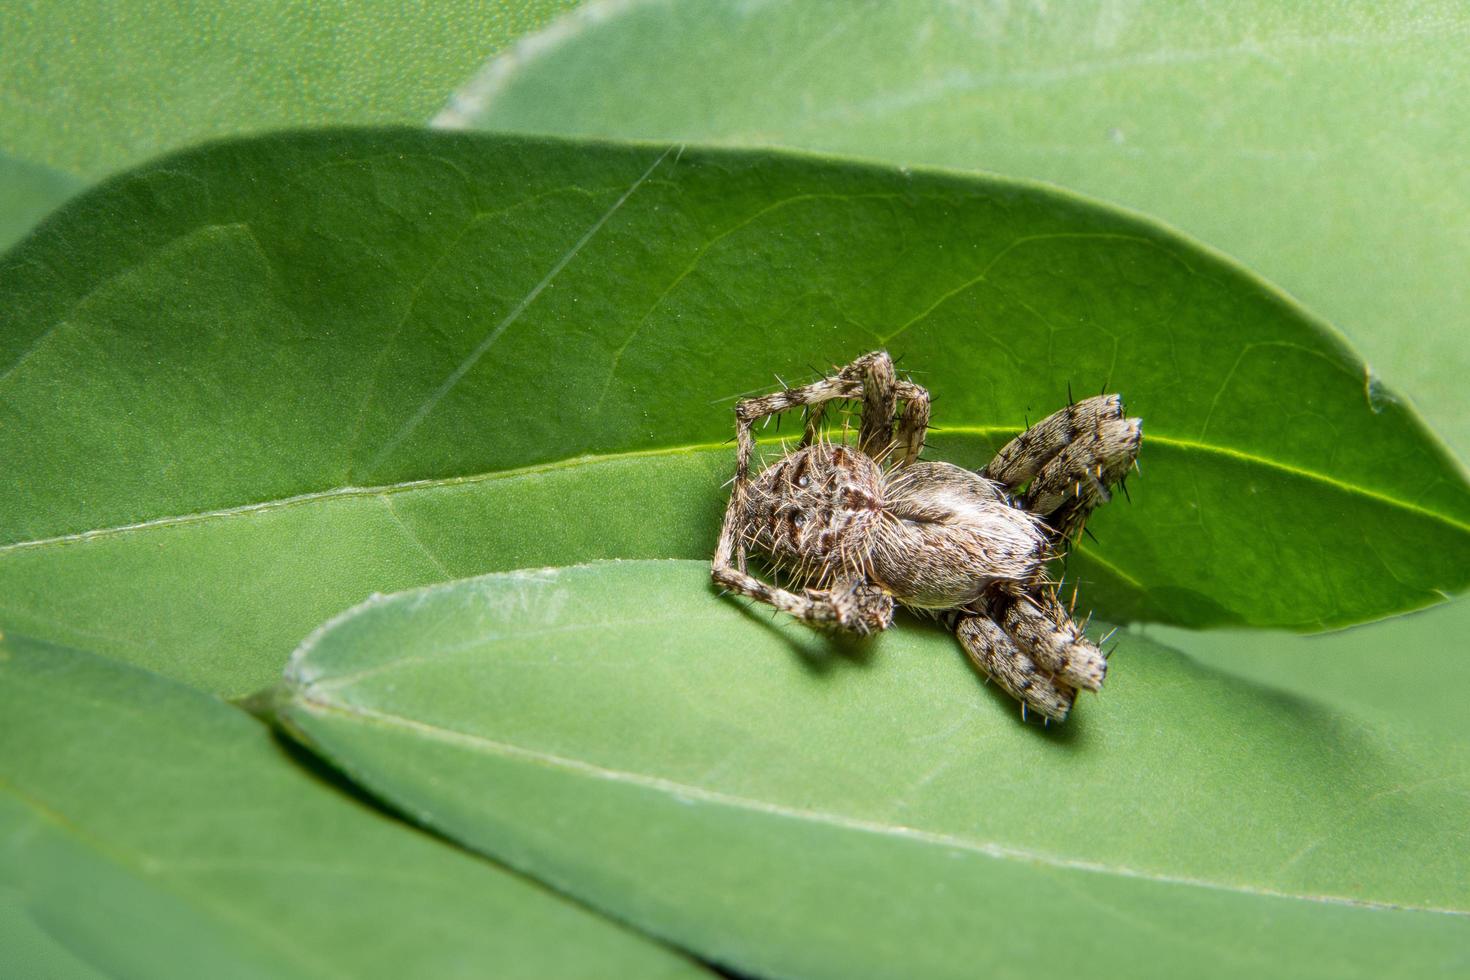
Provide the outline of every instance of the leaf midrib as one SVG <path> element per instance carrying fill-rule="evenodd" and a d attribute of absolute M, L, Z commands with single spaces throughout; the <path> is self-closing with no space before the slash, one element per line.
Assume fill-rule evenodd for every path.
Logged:
<path fill-rule="evenodd" d="M 8 543 L 0 546 L 0 556 L 16 551 L 63 545 L 163 527 L 178 526 L 281 509 L 328 500 L 379 497 L 407 491 L 484 483 L 622 460 L 683 455 L 727 449 L 728 442 L 710 442 L 591 454 L 476 474 L 412 480 L 364 487 L 345 486 L 257 502 L 176 515 L 168 515 L 132 523 Z M 1354 495 L 1437 522 L 1470 536 L 1469 522 L 1371 488 L 1356 485 L 1327 474 L 1230 447 L 1149 432 L 1144 441 L 1183 450 L 1207 453 L 1270 469 Z M 959 426 L 935 427 L 944 433 L 992 437 L 1013 435 L 1022 430 L 1013 426 Z"/>
<path fill-rule="evenodd" d="M 476 752 L 610 782 L 623 783 L 686 800 L 743 810 L 776 818 L 807 821 L 846 830 L 963 851 L 994 859 L 1046 865 L 1051 868 L 1142 880 L 1164 885 L 1192 887 L 1262 898 L 1280 899 L 1385 911 L 1416 912 L 1470 918 L 1470 909 L 1391 903 L 1338 895 L 1308 894 L 1173 875 L 1082 860 L 980 840 L 858 818 L 822 810 L 796 807 L 722 792 L 643 773 L 612 768 L 449 729 L 356 704 L 344 704 L 311 697 L 312 684 L 295 691 L 290 701 L 305 711 L 344 717 L 362 723 L 405 732 Z"/>

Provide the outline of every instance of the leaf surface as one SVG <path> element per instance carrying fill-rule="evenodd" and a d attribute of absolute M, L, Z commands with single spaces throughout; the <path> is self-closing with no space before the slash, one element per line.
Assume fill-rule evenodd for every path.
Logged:
<path fill-rule="evenodd" d="M 0 459 L 0 624 L 144 665 L 230 695 L 270 682 L 288 651 L 319 621 L 369 594 L 493 570 L 612 557 L 707 557 L 724 503 L 733 399 L 885 345 L 937 396 L 930 456 L 976 467 L 1027 423 L 1063 405 L 1068 391 L 1121 390 L 1145 421 L 1144 479 L 1099 515 L 1069 572 L 1085 584 L 1085 602 L 1114 619 L 1321 629 L 1435 602 L 1470 577 L 1470 490 L 1455 463 L 1335 335 L 1247 274 L 1156 226 L 1053 190 L 976 176 L 899 170 L 802 156 L 376 130 L 278 136 L 218 145 L 142 168 L 76 200 L 0 264 Z"/>
<path fill-rule="evenodd" d="M 1204 632 L 1144 623 L 1132 628 L 1151 639 L 1183 650 L 1199 662 L 1256 683 L 1326 702 L 1390 726 L 1408 722 L 1458 740 L 1465 736 L 1464 696 L 1470 688 L 1470 657 L 1466 657 L 1463 637 L 1470 636 L 1470 598 L 1461 595 L 1452 602 L 1408 615 L 1325 634 L 1307 636 L 1270 631 L 1227 630 Z"/>
<path fill-rule="evenodd" d="M 7 154 L 0 151 L 0 253 L 5 250 L 31 230 L 40 219 L 79 189 L 80 183 L 73 178 L 52 169 L 36 165 Z"/>
<path fill-rule="evenodd" d="M 35 977 L 42 969 L 83 976 L 85 963 L 107 976 L 311 978 L 433 976 L 698 976 L 704 973 L 680 957 L 515 876 L 353 801 L 302 767 L 289 765 L 282 748 L 258 722 L 210 697 L 103 658 L 10 635 L 0 641 L 0 914 L 10 921 L 2 934 L 21 941 L 0 946 L 0 974 Z"/>
<path fill-rule="evenodd" d="M 1464 107 L 1470 100 L 1469 17 L 1462 3 L 1406 2 L 1366 6 L 1286 5 L 1244 0 L 1210 4 L 1080 2 L 1041 6 L 935 2 L 848 4 L 842 10 L 792 1 L 672 3 L 651 1 L 593 7 L 598 16 L 574 15 L 494 60 L 479 81 L 462 88 L 459 108 L 479 126 L 584 135 L 711 140 L 740 145 L 784 144 L 913 164 L 930 163 L 1040 178 L 1145 210 L 1235 255 L 1345 330 L 1379 375 L 1402 387 L 1463 458 L 1469 452 L 1470 280 L 1462 271 L 1470 246 L 1470 173 Z M 1321 637 L 1149 627 L 1146 632 L 1218 668 L 1392 720 L 1408 718 L 1459 736 L 1470 673 L 1462 638 L 1470 633 L 1470 605 L 1462 601 L 1412 617 Z"/>
<path fill-rule="evenodd" d="M 1107 689 L 1054 731 L 1020 723 L 1006 696 L 984 689 L 949 635 L 907 619 L 866 647 L 836 649 L 820 636 L 713 594 L 702 562 L 618 562 L 488 576 L 374 600 L 328 625 L 293 655 L 276 707 L 286 726 L 365 785 L 447 834 L 633 923 L 746 973 L 813 976 L 1136 975 L 1411 976 L 1464 967 L 1470 928 L 1467 745 L 1399 730 L 1395 736 L 1319 703 L 1230 678 L 1150 641 L 1133 637 L 1115 655 Z"/>
<path fill-rule="evenodd" d="M 1349 333 L 1381 376 L 1411 396 L 1463 457 L 1470 452 L 1470 410 L 1463 395 L 1470 355 L 1458 339 L 1470 317 L 1470 279 L 1463 271 L 1470 244 L 1470 132 L 1463 121 L 1470 92 L 1470 9 L 1454 0 L 1414 0 L 1362 6 L 1294 4 L 1239 0 L 1207 5 L 1089 0 L 1052 6 L 921 0 L 901 4 L 642 0 L 592 5 L 499 55 L 451 104 L 486 128 L 588 136 L 713 141 L 745 146 L 778 144 L 892 161 L 976 169 L 1048 181 L 1150 213 L 1231 254 Z"/>
<path fill-rule="evenodd" d="M 3 958 L 18 975 L 37 980 L 105 980 L 107 974 L 94 968 L 73 954 L 66 946 L 44 930 L 33 918 L 28 908 L 25 895 L 14 887 L 4 886 L 0 888 L 0 950 L 4 951 Z"/>
<path fill-rule="evenodd" d="M 421 122 L 433 113 L 449 89 L 487 56 L 574 5 L 575 0 L 443 0 L 430 4 L 406 4 L 383 0 L 338 4 L 304 4 L 281 0 L 234 4 L 189 0 L 165 4 L 120 4 L 87 0 L 65 4 L 19 4 L 6 12 L 4 37 L 0 37 L 0 150 L 79 177 L 96 179 L 161 153 L 210 139 L 296 126 Z"/>

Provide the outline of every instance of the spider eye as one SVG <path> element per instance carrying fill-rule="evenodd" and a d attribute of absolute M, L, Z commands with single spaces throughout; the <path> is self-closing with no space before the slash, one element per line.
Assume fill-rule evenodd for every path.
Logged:
<path fill-rule="evenodd" d="M 797 485 L 800 487 L 807 487 L 810 483 L 810 479 L 808 475 L 803 475 L 797 479 Z"/>
<path fill-rule="evenodd" d="M 793 514 L 791 518 L 792 524 L 797 527 L 801 527 L 805 523 L 806 519 L 804 514 L 798 511 Z"/>

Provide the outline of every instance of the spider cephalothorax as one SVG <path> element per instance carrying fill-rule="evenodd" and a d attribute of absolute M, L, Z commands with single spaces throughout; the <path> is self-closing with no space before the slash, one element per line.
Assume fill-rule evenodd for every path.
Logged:
<path fill-rule="evenodd" d="M 830 378 L 737 404 L 737 472 L 713 567 L 713 579 L 724 588 L 766 602 L 810 623 L 863 635 L 889 627 L 895 603 L 943 615 L 973 661 L 1014 696 L 1049 719 L 1065 719 L 1079 688 L 1100 689 L 1107 661 L 1058 600 L 1046 570 L 1136 459 L 1142 423 L 1125 417 L 1118 395 L 1099 396 L 1069 405 L 1008 442 L 980 474 L 943 462 L 918 462 L 930 414 L 926 389 L 896 376 L 889 355 L 881 351 L 863 356 Z M 801 445 L 751 477 L 755 421 L 799 406 L 808 412 Z M 826 404 L 846 399 L 863 403 L 857 446 L 831 441 L 822 424 Z M 748 551 L 764 554 L 794 591 L 762 582 L 745 570 Z"/>

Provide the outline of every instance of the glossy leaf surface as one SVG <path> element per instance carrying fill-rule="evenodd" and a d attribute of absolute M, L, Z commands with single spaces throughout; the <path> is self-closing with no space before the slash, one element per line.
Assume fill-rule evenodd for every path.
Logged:
<path fill-rule="evenodd" d="M 487 128 L 587 136 L 715 141 L 744 146 L 780 144 L 912 165 L 942 165 L 1040 179 L 1142 210 L 1230 253 L 1345 331 L 1387 382 L 1408 393 L 1462 456 L 1470 453 L 1470 405 L 1463 396 L 1470 355 L 1457 340 L 1470 316 L 1470 169 L 1465 107 L 1470 101 L 1470 9 L 1455 0 L 1404 0 L 1370 5 L 1096 0 L 1024 5 L 944 0 L 816 4 L 793 0 L 639 0 L 593 4 L 505 52 L 461 92 L 461 114 Z"/>
<path fill-rule="evenodd" d="M 1319 703 L 1239 681 L 1140 638 L 1115 653 L 1106 692 L 1081 704 L 1061 730 L 1022 724 L 1006 696 L 984 689 L 948 634 L 907 619 L 865 648 L 836 650 L 822 637 L 713 594 L 702 562 L 624 562 L 489 576 L 375 600 L 330 624 L 294 654 L 276 706 L 286 725 L 362 783 L 437 829 L 642 927 L 746 973 L 813 976 L 1135 975 L 1412 976 L 1465 967 L 1470 940 L 1470 841 L 1463 817 L 1470 802 L 1466 746 L 1398 728 L 1394 735 Z"/>
<path fill-rule="evenodd" d="M 972 176 L 906 171 L 806 157 L 397 131 L 348 131 L 227 143 L 151 165 L 81 198 L 0 263 L 0 454 L 10 462 L 0 494 L 0 622 L 44 637 L 86 646 L 234 695 L 270 682 L 288 650 L 319 621 L 366 595 L 478 572 L 606 557 L 708 556 L 723 503 L 733 398 L 885 345 L 937 396 L 931 455 L 976 467 L 1026 423 L 1063 405 L 1067 391 L 1121 390 L 1145 421 L 1144 479 L 1091 525 L 1098 538 L 1072 560 L 1090 603 L 1112 618 L 1319 629 L 1435 602 L 1470 577 L 1470 492 L 1455 463 L 1332 333 L 1248 275 L 1157 227 L 1049 189 Z"/>
<path fill-rule="evenodd" d="M 98 657 L 10 635 L 0 641 L 0 911 L 8 942 L 0 948 L 0 975 L 85 975 L 87 963 L 105 976 L 207 977 L 602 976 L 698 976 L 704 973 L 676 954 L 601 919 L 535 885 L 368 808 L 290 761 L 265 728 L 242 712 L 180 685 Z"/>

